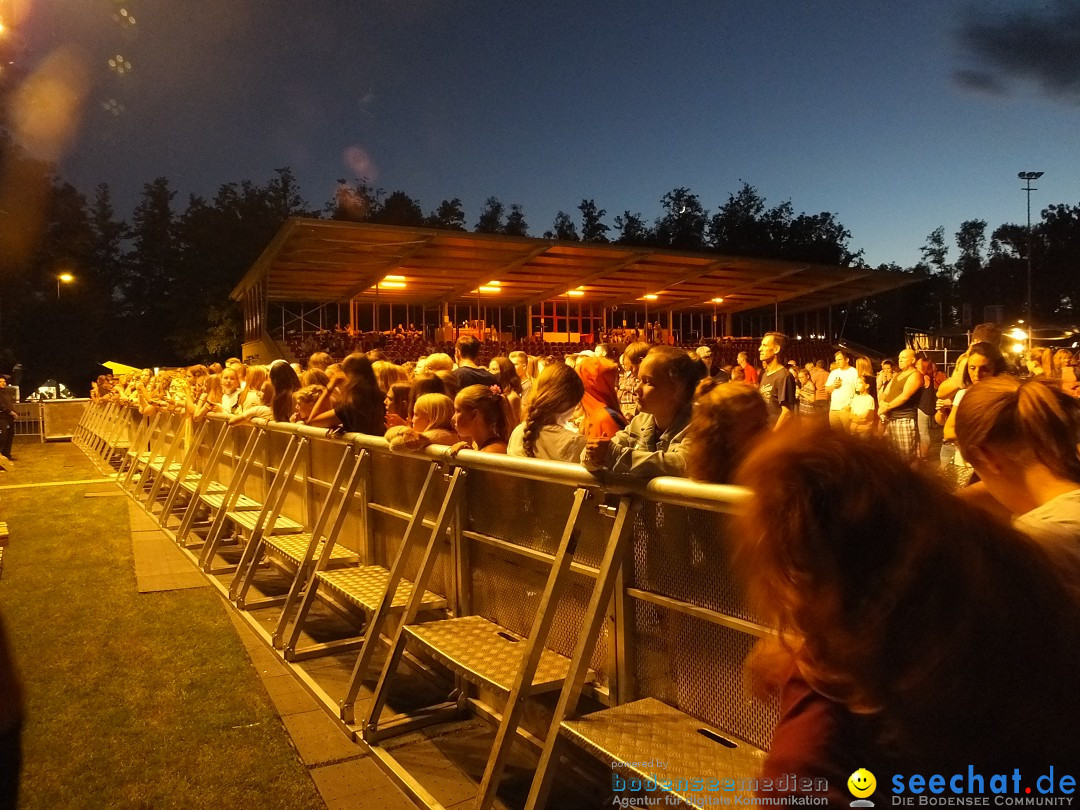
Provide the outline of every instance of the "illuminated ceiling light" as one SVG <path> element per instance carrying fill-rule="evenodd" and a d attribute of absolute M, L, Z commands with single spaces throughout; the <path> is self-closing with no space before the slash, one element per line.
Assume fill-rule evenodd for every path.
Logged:
<path fill-rule="evenodd" d="M 484 286 L 495 287 L 499 287 L 501 284 L 501 282 L 496 280 L 492 280 L 494 281 L 490 281 Z"/>
<path fill-rule="evenodd" d="M 485 285 L 478 288 L 480 293 L 490 293 L 497 294 L 501 292 L 501 288 L 497 286 L 489 286 Z"/>
<path fill-rule="evenodd" d="M 375 286 L 381 289 L 402 289 L 406 288 L 406 283 L 403 281 L 384 281 Z"/>
<path fill-rule="evenodd" d="M 74 281 L 74 277 L 71 273 L 65 272 L 58 275 L 58 280 L 64 283 L 70 283 Z"/>
<path fill-rule="evenodd" d="M 1009 336 L 1017 340 L 1026 340 L 1028 335 L 1023 329 L 1015 328 L 1009 332 Z"/>
<path fill-rule="evenodd" d="M 580 297 L 585 294 L 583 290 L 579 289 L 574 289 L 576 290 L 571 290 L 567 292 L 568 296 L 576 297 Z"/>
<path fill-rule="evenodd" d="M 1017 343 L 1013 345 L 1012 349 L 1014 353 L 1019 354 L 1023 352 L 1025 347 L 1022 343 Z"/>
<path fill-rule="evenodd" d="M 405 281 L 405 276 L 401 275 L 386 275 L 384 278 L 385 281 Z"/>
<path fill-rule="evenodd" d="M 723 297 L 717 297 L 712 299 L 711 298 L 711 303 L 718 304 L 723 303 L 724 299 Z"/>

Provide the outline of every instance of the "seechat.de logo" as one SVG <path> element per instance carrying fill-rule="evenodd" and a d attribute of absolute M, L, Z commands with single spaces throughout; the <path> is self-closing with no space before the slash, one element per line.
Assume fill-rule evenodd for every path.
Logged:
<path fill-rule="evenodd" d="M 849 791 L 856 799 L 850 803 L 850 807 L 874 807 L 874 802 L 867 800 L 876 790 L 877 783 L 874 774 L 865 768 L 859 768 L 850 775 L 847 783 Z"/>

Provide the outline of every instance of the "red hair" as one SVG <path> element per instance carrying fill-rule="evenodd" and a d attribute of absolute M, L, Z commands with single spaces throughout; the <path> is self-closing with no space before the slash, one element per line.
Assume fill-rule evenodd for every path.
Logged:
<path fill-rule="evenodd" d="M 1062 706 L 1074 706 L 1080 683 L 1080 603 L 1054 571 L 1045 552 L 1030 539 L 945 491 L 940 483 L 911 470 L 882 444 L 811 424 L 767 435 L 741 466 L 735 481 L 755 491 L 739 521 L 737 559 L 763 615 L 777 627 L 789 656 L 810 686 L 856 713 L 872 715 L 880 743 L 907 762 L 1006 764 L 1059 761 L 1066 751 L 1075 757 L 1075 708 L 1062 717 Z M 946 518 L 946 530 L 928 516 Z"/>

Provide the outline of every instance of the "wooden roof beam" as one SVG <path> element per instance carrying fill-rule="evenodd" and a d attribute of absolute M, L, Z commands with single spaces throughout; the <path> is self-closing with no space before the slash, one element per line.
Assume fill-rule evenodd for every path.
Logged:
<path fill-rule="evenodd" d="M 400 267 L 403 263 L 425 247 L 436 237 L 432 235 L 421 241 L 413 242 L 409 248 L 389 260 L 380 271 L 384 276 L 392 270 Z M 374 284 L 370 281 L 373 276 L 369 276 L 366 281 L 351 288 L 347 292 L 339 301 L 348 301 Z"/>
<path fill-rule="evenodd" d="M 545 242 L 515 259 L 509 263 L 498 268 L 485 270 L 482 275 L 474 275 L 467 281 L 453 288 L 447 293 L 430 302 L 434 305 L 441 305 L 452 301 L 465 295 L 490 280 L 502 280 L 497 277 L 505 274 L 541 255 L 554 246 L 555 242 Z"/>
<path fill-rule="evenodd" d="M 724 289 L 722 295 L 714 296 L 725 298 L 751 290 L 760 285 L 802 273 L 808 267 L 798 267 L 800 268 L 789 269 L 745 282 L 734 287 Z M 709 302 L 699 301 L 695 298 L 683 298 L 676 302 L 672 302 L 656 310 L 659 314 L 699 304 L 706 307 Z"/>
<path fill-rule="evenodd" d="M 655 286 L 648 288 L 638 288 L 631 291 L 630 297 L 613 295 L 596 302 L 603 306 L 614 304 L 636 304 L 641 297 L 647 294 L 666 290 L 678 284 L 697 279 L 731 263 L 733 257 L 728 257 L 682 274 L 665 286 Z M 723 295 L 730 295 L 766 282 L 803 272 L 807 267 L 798 267 L 761 277 L 725 291 Z M 683 296 L 676 302 L 658 304 L 657 312 L 665 312 L 685 306 L 694 299 Z"/>
<path fill-rule="evenodd" d="M 867 276 L 872 275 L 873 271 L 868 269 L 847 274 L 843 278 L 835 279 L 806 288 L 800 289 L 778 296 L 773 296 L 765 300 L 741 306 L 737 309 L 727 310 L 731 312 L 745 311 L 767 306 L 774 306 L 786 301 L 845 284 Z"/>
<path fill-rule="evenodd" d="M 568 290 L 575 289 L 597 279 L 634 265 L 654 254 L 654 251 L 638 251 L 629 257 L 582 276 L 571 279 L 565 284 L 549 287 L 523 302 L 527 306 L 532 306 L 547 300 L 563 297 Z"/>

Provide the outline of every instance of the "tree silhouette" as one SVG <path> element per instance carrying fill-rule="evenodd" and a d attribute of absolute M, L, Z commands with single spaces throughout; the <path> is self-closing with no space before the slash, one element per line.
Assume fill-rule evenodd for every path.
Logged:
<path fill-rule="evenodd" d="M 451 200 L 443 200 L 436 211 L 429 215 L 425 222 L 426 227 L 446 230 L 465 231 L 465 217 L 460 199 L 455 197 Z"/>
<path fill-rule="evenodd" d="M 609 241 L 607 234 L 611 228 L 602 222 L 603 218 L 607 213 L 605 209 L 599 209 L 593 199 L 583 199 L 578 208 L 582 216 L 581 240 L 585 242 L 598 243 L 605 243 Z"/>
<path fill-rule="evenodd" d="M 655 238 L 659 245 L 675 249 L 698 251 L 704 249 L 707 220 L 707 212 L 702 205 L 699 198 L 688 189 L 680 187 L 665 194 L 661 201 L 665 214 L 657 219 L 655 225 Z"/>
<path fill-rule="evenodd" d="M 926 237 L 926 241 L 920 250 L 923 260 L 929 266 L 932 273 L 941 274 L 951 274 L 952 271 L 947 262 L 948 248 L 944 235 L 945 231 L 944 226 L 939 226 Z"/>
<path fill-rule="evenodd" d="M 498 234 L 504 232 L 504 207 L 497 197 L 491 196 L 486 200 L 474 230 L 478 233 Z"/>
<path fill-rule="evenodd" d="M 765 209 L 765 199 L 760 196 L 755 188 L 744 182 L 738 192 L 729 195 L 728 201 L 714 214 L 709 223 L 709 239 L 712 246 L 719 252 L 740 255 L 760 255 L 769 241 L 767 229 L 761 219 Z"/>
<path fill-rule="evenodd" d="M 424 223 L 424 217 L 419 203 L 402 191 L 395 191 L 389 195 L 378 209 L 373 214 L 370 221 L 380 224 L 421 227 Z"/>
<path fill-rule="evenodd" d="M 986 243 L 986 231 L 987 223 L 983 220 L 969 220 L 962 223 L 959 230 L 955 235 L 959 254 L 955 265 L 957 270 L 961 275 L 965 274 L 976 273 L 982 268 L 983 258 L 983 253 Z"/>
<path fill-rule="evenodd" d="M 519 204 L 512 204 L 509 215 L 507 217 L 503 232 L 508 235 L 525 237 L 528 236 L 528 225 L 525 219 L 522 208 Z"/>
<path fill-rule="evenodd" d="M 615 242 L 626 245 L 651 245 L 654 241 L 654 236 L 651 230 L 645 223 L 641 214 L 624 211 L 623 215 L 616 216 L 614 222 L 619 235 Z"/>
<path fill-rule="evenodd" d="M 360 222 L 370 221 L 379 211 L 383 190 L 375 187 L 365 178 L 359 178 L 351 185 L 343 179 L 338 180 L 334 198 L 324 209 L 331 219 Z"/>
<path fill-rule="evenodd" d="M 581 240 L 574 223 L 568 214 L 560 210 L 557 214 L 553 223 L 552 229 L 544 233 L 545 238 L 563 241 L 569 241 L 576 242 Z"/>

